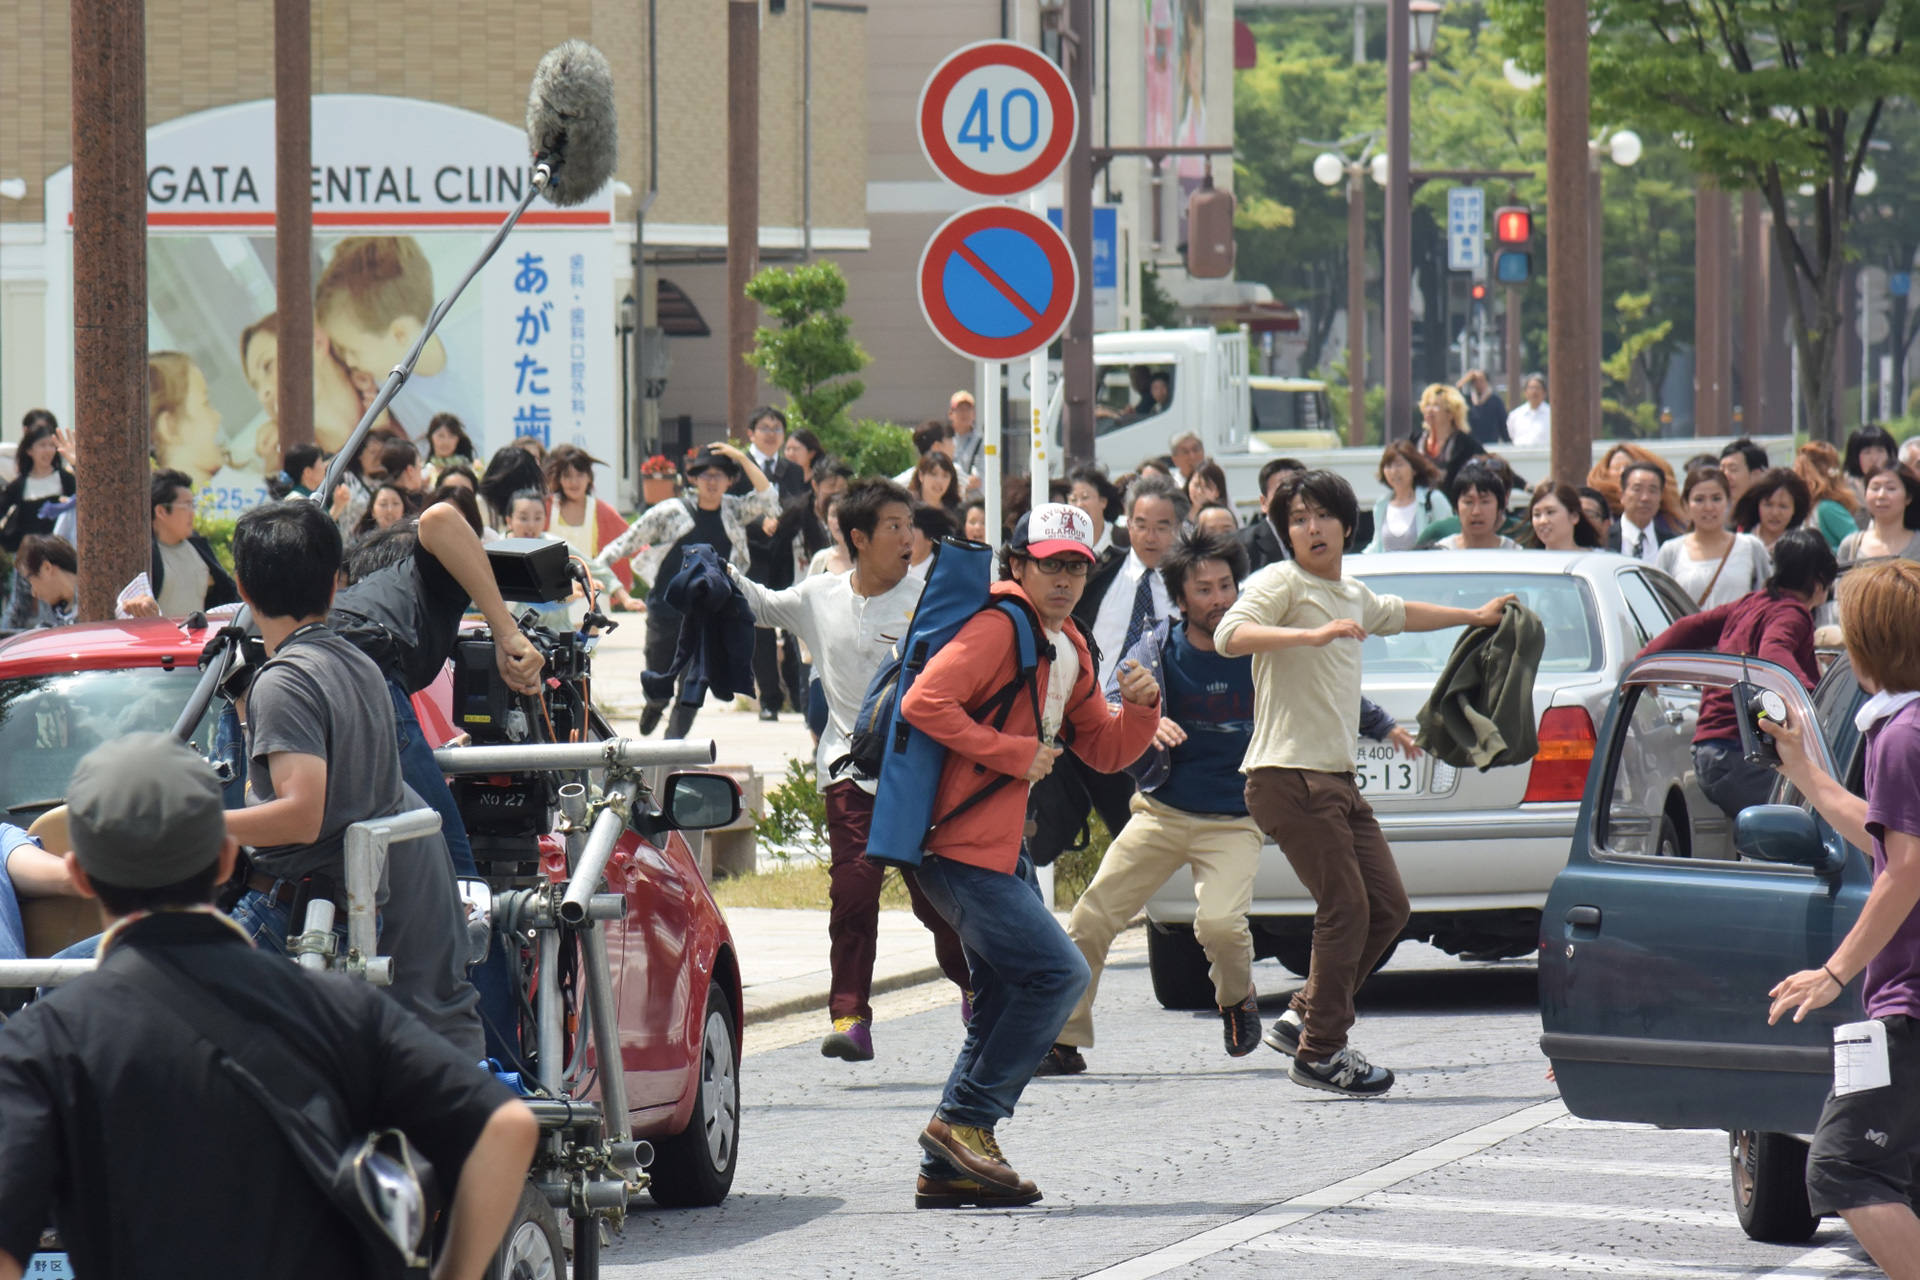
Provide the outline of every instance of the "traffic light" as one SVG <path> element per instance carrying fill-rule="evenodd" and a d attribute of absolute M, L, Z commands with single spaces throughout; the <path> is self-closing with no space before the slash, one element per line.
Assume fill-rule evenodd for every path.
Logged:
<path fill-rule="evenodd" d="M 1488 292 L 1487 287 L 1484 283 L 1476 282 L 1471 286 L 1471 298 L 1476 303 L 1485 302 Z"/>
<path fill-rule="evenodd" d="M 1531 258 L 1530 247 L 1532 218 L 1530 208 L 1523 206 L 1506 206 L 1495 210 L 1496 251 L 1494 276 L 1502 284 L 1515 285 L 1525 284 L 1531 277 Z"/>

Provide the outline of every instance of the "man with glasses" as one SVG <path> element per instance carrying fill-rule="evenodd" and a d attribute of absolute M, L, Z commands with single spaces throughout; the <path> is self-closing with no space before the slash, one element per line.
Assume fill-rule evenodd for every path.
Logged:
<path fill-rule="evenodd" d="M 149 575 L 150 595 L 128 599 L 121 607 L 130 615 L 181 618 L 197 612 L 240 600 L 234 581 L 220 563 L 206 538 L 194 532 L 194 503 L 190 478 L 176 469 L 155 472 L 150 489 L 153 543 Z"/>
<path fill-rule="evenodd" d="M 1006 549 L 1003 580 L 993 585 L 992 596 L 1033 610 L 1041 653 L 1032 688 L 1017 695 L 998 724 L 975 717 L 1018 673 L 1013 621 L 999 608 L 983 609 L 934 655 L 900 702 L 900 715 L 947 749 L 918 878 L 923 894 L 961 937 L 974 985 L 973 1017 L 936 1113 L 919 1138 L 924 1155 L 916 1193 L 916 1207 L 1008 1206 L 1040 1200 L 1038 1188 L 1011 1168 L 995 1139 L 995 1124 L 1008 1116 L 1090 980 L 1088 965 L 1041 899 L 1022 846 L 1028 785 L 1047 776 L 1067 746 L 1096 770 L 1116 770 L 1140 757 L 1159 725 L 1159 686 L 1137 661 L 1118 675 L 1119 704 L 1110 706 L 1098 688 L 1086 639 L 1071 618 L 1094 560 L 1091 518 L 1077 507 L 1049 502 L 1021 518 Z"/>

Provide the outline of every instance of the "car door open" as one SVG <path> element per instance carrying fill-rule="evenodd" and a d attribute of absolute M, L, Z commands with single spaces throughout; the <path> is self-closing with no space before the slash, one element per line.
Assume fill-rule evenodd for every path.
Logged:
<path fill-rule="evenodd" d="M 1746 809 L 1737 830 L 1699 788 L 1689 749 L 1672 731 L 1682 689 L 1722 693 L 1744 679 L 1782 699 L 1791 722 L 1818 726 L 1812 699 L 1788 671 L 1769 663 L 1701 653 L 1668 653 L 1640 660 L 1627 669 L 1607 719 L 1567 866 L 1556 879 L 1543 916 L 1540 969 L 1542 1044 L 1568 1108 L 1581 1117 L 1687 1127 L 1805 1132 L 1811 1130 L 1829 1082 L 1831 1026 L 1859 1016 L 1854 992 L 1797 1024 L 1767 1025 L 1768 991 L 1783 975 L 1822 963 L 1856 918 L 1869 886 L 1867 861 L 1819 820 L 1803 821 L 1771 805 Z M 1826 740 L 1816 727 L 1806 739 L 1825 767 L 1833 769 Z"/>

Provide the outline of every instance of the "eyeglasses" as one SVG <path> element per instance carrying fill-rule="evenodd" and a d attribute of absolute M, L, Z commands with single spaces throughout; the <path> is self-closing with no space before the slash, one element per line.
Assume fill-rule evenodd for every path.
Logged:
<path fill-rule="evenodd" d="M 1064 575 L 1072 577 L 1086 577 L 1092 566 L 1091 561 L 1081 557 L 1053 557 L 1045 559 L 1032 561 L 1039 572 L 1048 576 Z"/>

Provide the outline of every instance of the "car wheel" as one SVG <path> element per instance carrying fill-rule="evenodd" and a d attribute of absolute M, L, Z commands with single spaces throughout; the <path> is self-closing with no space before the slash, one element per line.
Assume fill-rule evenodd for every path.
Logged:
<path fill-rule="evenodd" d="M 708 1206 L 720 1203 L 729 1193 L 735 1172 L 739 1129 L 739 1055 L 730 1003 L 717 981 L 709 986 L 700 1057 L 695 1104 L 687 1126 L 681 1133 L 655 1141 L 655 1159 L 650 1168 L 649 1192 L 656 1203 L 666 1207 Z"/>
<path fill-rule="evenodd" d="M 1189 925 L 1158 925 L 1149 923 L 1147 930 L 1149 971 L 1155 996 L 1162 1007 L 1169 1010 L 1210 1010 L 1216 1007 L 1214 986 L 1210 977 L 1208 960 Z"/>
<path fill-rule="evenodd" d="M 489 1280 L 565 1280 L 567 1273 L 563 1243 L 553 1207 L 536 1188 L 529 1184 L 523 1187 L 519 1204 L 502 1244 L 486 1274 Z"/>
<path fill-rule="evenodd" d="M 1679 828 L 1670 814 L 1663 812 L 1661 816 L 1656 856 L 1672 858 L 1683 858 L 1689 855 L 1681 839 Z"/>
<path fill-rule="evenodd" d="M 1730 1162 L 1733 1197 L 1738 1220 L 1745 1234 L 1753 1240 L 1774 1243 L 1802 1243 L 1812 1238 L 1821 1220 L 1810 1211 L 1805 1183 L 1808 1148 L 1802 1140 L 1783 1134 L 1741 1130 L 1730 1133 Z"/>
<path fill-rule="evenodd" d="M 1303 980 L 1309 976 L 1311 956 L 1311 933 L 1299 936 L 1283 938 L 1275 943 L 1275 956 L 1285 968 Z M 1398 939 L 1386 949 L 1370 973 L 1377 973 L 1390 961 L 1398 946 Z"/>

